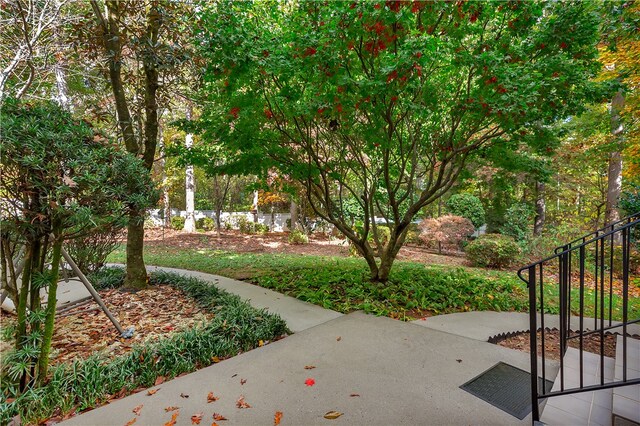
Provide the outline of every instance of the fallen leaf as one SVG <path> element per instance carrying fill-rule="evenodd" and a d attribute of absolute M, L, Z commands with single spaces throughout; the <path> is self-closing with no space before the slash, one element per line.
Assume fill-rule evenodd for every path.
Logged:
<path fill-rule="evenodd" d="M 241 377 L 240 384 L 243 385 L 248 381 L 246 379 L 242 379 Z"/>
<path fill-rule="evenodd" d="M 176 424 L 177 418 L 179 414 L 179 411 L 175 411 L 177 412 L 174 412 L 170 421 L 165 423 L 164 426 L 173 426 Z"/>
<path fill-rule="evenodd" d="M 159 391 L 161 389 L 159 388 L 155 389 L 151 389 L 147 391 L 147 395 L 149 396 L 153 395 Z"/>
<path fill-rule="evenodd" d="M 224 421 L 228 419 L 226 418 L 220 414 L 214 412 L 213 415 L 213 419 L 216 421 Z"/>
<path fill-rule="evenodd" d="M 203 413 L 201 412 L 199 413 L 197 413 L 191 416 L 191 420 L 192 424 L 200 424 L 201 421 L 203 417 Z"/>
<path fill-rule="evenodd" d="M 187 394 L 182 393 L 181 392 L 180 397 L 185 398 L 189 398 L 189 395 Z"/>
<path fill-rule="evenodd" d="M 135 422 L 136 424 L 137 418 L 135 417 L 133 418 L 126 423 L 125 426 L 130 426 L 134 424 Z"/>
<path fill-rule="evenodd" d="M 211 426 L 220 426 L 214 421 Z"/>
<path fill-rule="evenodd" d="M 460 363 L 462 362 L 462 359 L 456 359 L 457 362 Z"/>
<path fill-rule="evenodd" d="M 236 377 L 238 374 L 236 374 L 238 373 L 234 374 L 230 377 L 232 378 Z"/>
<path fill-rule="evenodd" d="M 276 426 L 280 425 L 282 417 L 283 417 L 283 413 L 279 411 L 277 411 L 274 416 L 274 426 Z"/>
<path fill-rule="evenodd" d="M 244 396 L 241 395 L 238 399 L 236 403 L 237 408 L 243 409 L 244 408 L 251 408 L 251 406 L 244 400 Z"/>
<path fill-rule="evenodd" d="M 336 419 L 343 415 L 344 414 L 336 411 L 328 411 L 324 416 L 324 418 L 334 420 L 332 419 Z"/>
<path fill-rule="evenodd" d="M 143 404 L 141 404 L 137 406 L 131 411 L 137 416 L 139 416 L 142 408 L 143 408 Z"/>
<path fill-rule="evenodd" d="M 263 340 L 259 340 L 258 345 L 260 347 L 264 346 L 264 342 Z"/>
<path fill-rule="evenodd" d="M 307 365 L 303 368 L 307 370 L 315 369 L 316 367 L 312 365 Z"/>
<path fill-rule="evenodd" d="M 217 356 L 215 356 L 211 358 L 211 361 L 214 363 L 219 363 L 221 361 L 219 357 Z"/>
<path fill-rule="evenodd" d="M 167 412 L 174 411 L 179 409 L 179 407 L 175 406 L 169 406 L 164 409 L 166 413 Z"/>
<path fill-rule="evenodd" d="M 166 378 L 163 376 L 158 376 L 155 381 L 154 385 L 157 386 L 165 382 Z"/>
<path fill-rule="evenodd" d="M 213 392 L 209 392 L 207 396 L 207 402 L 209 403 L 217 401 L 219 398 L 214 395 Z"/>
<path fill-rule="evenodd" d="M 360 397 L 360 395 L 356 393 L 352 393 L 351 395 L 350 393 L 350 397 Z"/>
<path fill-rule="evenodd" d="M 308 386 L 313 386 L 315 384 L 315 380 L 312 378 L 308 378 L 305 380 L 305 384 Z"/>
<path fill-rule="evenodd" d="M 336 340 L 339 341 L 341 341 L 341 336 L 338 336 Z"/>

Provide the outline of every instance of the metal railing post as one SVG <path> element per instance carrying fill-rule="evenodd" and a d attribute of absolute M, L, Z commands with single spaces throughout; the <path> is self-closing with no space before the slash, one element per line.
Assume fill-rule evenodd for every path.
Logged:
<path fill-rule="evenodd" d="M 535 266 L 529 267 L 528 282 L 529 295 L 530 339 L 531 382 L 532 421 L 539 421 L 540 417 L 538 401 L 537 347 L 537 319 L 536 296 L 536 285 Z M 544 310 L 542 306 L 541 309 L 542 315 L 544 315 Z"/>

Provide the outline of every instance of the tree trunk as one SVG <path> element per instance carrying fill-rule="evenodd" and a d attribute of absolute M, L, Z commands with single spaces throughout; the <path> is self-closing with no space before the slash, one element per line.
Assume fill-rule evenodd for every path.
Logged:
<path fill-rule="evenodd" d="M 254 223 L 258 223 L 258 207 L 259 193 L 258 191 L 254 191 L 253 202 L 252 207 L 252 211 L 254 219 Z"/>
<path fill-rule="evenodd" d="M 194 168 L 191 164 L 186 167 L 185 189 L 186 191 L 186 216 L 183 230 L 187 232 L 196 232 L 195 215 L 195 183 Z M 193 134 L 190 133 L 186 135 L 185 144 L 187 150 L 190 150 L 193 144 Z M 192 117 L 192 106 L 188 105 L 186 113 L 186 118 L 189 122 Z"/>
<path fill-rule="evenodd" d="M 58 276 L 61 257 L 62 240 L 60 239 L 54 242 L 51 263 L 51 276 L 48 288 L 48 295 L 44 328 L 38 361 L 38 370 L 37 379 L 38 383 L 43 384 L 46 378 L 48 368 L 50 351 L 54 329 L 56 309 Z"/>
<path fill-rule="evenodd" d="M 545 222 L 546 216 L 545 188 L 545 182 L 537 182 L 536 185 L 536 217 L 535 215 L 533 234 L 535 236 L 539 236 L 542 234 Z"/>
<path fill-rule="evenodd" d="M 295 201 L 291 200 L 290 209 L 290 227 L 289 231 L 292 232 L 296 229 L 298 220 L 298 207 Z"/>
<path fill-rule="evenodd" d="M 624 106 L 625 99 L 622 91 L 620 90 L 614 96 L 611 103 L 611 127 L 616 147 L 614 151 L 610 154 L 608 167 L 607 190 L 605 219 L 607 225 L 620 219 L 619 212 L 617 205 L 621 193 L 622 181 L 622 157 L 621 155 L 623 126 L 620 119 L 620 113 Z"/>
<path fill-rule="evenodd" d="M 132 213 L 129 217 L 129 222 L 127 230 L 126 260 L 127 264 L 126 273 L 125 287 L 132 289 L 142 289 L 147 287 L 147 273 L 143 257 L 144 235 L 144 211 L 142 212 Z"/>

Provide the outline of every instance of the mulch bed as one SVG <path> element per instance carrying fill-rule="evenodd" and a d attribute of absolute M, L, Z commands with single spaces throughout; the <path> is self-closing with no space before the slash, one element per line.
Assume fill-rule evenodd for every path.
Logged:
<path fill-rule="evenodd" d="M 522 332 L 499 339 L 492 342 L 501 346 L 526 352 L 529 352 L 529 332 Z M 549 330 L 545 332 L 545 356 L 550 359 L 560 360 L 560 334 L 558 330 Z M 600 354 L 601 344 L 600 334 L 594 334 L 583 337 L 583 351 Z M 615 358 L 616 339 L 616 334 L 605 334 L 604 339 L 604 355 L 607 357 Z M 568 346 L 579 349 L 579 339 L 570 339 Z M 541 342 L 542 337 L 541 332 L 537 331 L 538 341 Z M 541 355 L 541 348 L 540 343 L 538 343 L 538 355 Z"/>

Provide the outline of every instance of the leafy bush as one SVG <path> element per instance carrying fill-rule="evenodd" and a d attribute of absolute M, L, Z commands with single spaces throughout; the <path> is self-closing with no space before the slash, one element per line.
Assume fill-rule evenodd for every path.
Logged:
<path fill-rule="evenodd" d="M 640 185 L 633 185 L 629 191 L 625 191 L 620 198 L 619 203 L 620 208 L 622 209 L 625 216 L 634 214 L 640 212 Z"/>
<path fill-rule="evenodd" d="M 254 229 L 254 222 L 250 222 L 245 216 L 236 216 L 235 218 L 235 222 L 237 226 L 241 233 L 249 234 L 253 233 Z"/>
<path fill-rule="evenodd" d="M 260 235 L 266 235 L 270 230 L 269 226 L 265 224 L 255 223 L 252 222 L 253 226 L 253 233 Z"/>
<path fill-rule="evenodd" d="M 307 244 L 309 240 L 307 235 L 302 232 L 303 231 L 297 230 L 295 230 L 289 233 L 289 235 L 288 240 L 290 244 Z"/>
<path fill-rule="evenodd" d="M 188 330 L 176 333 L 160 341 L 137 346 L 130 352 L 111 361 L 105 360 L 98 355 L 68 364 L 62 364 L 53 368 L 48 382 L 41 387 L 29 388 L 24 394 L 16 395 L 6 379 L 2 381 L 2 394 L 4 398 L 16 398 L 11 403 L 4 399 L 0 405 L 0 424 L 7 424 L 12 417 L 19 414 L 23 423 L 36 424 L 53 415 L 54 411 L 59 410 L 63 413 L 86 410 L 108 400 L 109 396 L 120 392 L 131 393 L 135 388 L 152 386 L 158 376 L 169 378 L 210 365 L 214 357 L 224 359 L 258 347 L 261 341 L 269 341 L 289 332 L 284 321 L 277 315 L 253 308 L 241 299 L 203 281 L 166 272 L 153 272 L 150 277 L 152 285 L 170 285 L 182 290 L 204 309 L 215 312 L 214 318 L 209 322 Z M 96 275 L 113 279 L 120 276 L 119 287 L 124 281 L 124 271 L 117 272 L 113 267 L 108 272 L 102 271 Z"/>
<path fill-rule="evenodd" d="M 186 219 L 184 217 L 178 216 L 172 216 L 171 219 L 171 227 L 175 230 L 182 230 L 184 227 Z"/>
<path fill-rule="evenodd" d="M 98 230 L 84 237 L 70 240 L 65 243 L 65 247 L 67 251 L 84 274 L 88 274 L 96 271 L 104 266 L 107 257 L 117 246 L 123 229 L 119 225 L 102 230 Z"/>
<path fill-rule="evenodd" d="M 519 259 L 521 252 L 520 246 L 516 243 L 512 237 L 499 234 L 486 234 L 469 243 L 466 247 L 466 253 L 468 258 L 474 266 L 501 268 L 510 266 Z"/>
<path fill-rule="evenodd" d="M 215 229 L 215 223 L 214 219 L 207 217 L 202 217 L 204 218 L 199 218 L 196 222 L 196 229 L 201 229 L 205 231 L 210 231 L 214 229 Z"/>
<path fill-rule="evenodd" d="M 527 204 L 515 204 L 508 208 L 505 214 L 505 222 L 499 229 L 501 234 L 507 235 L 513 237 L 516 241 L 525 246 L 532 234 L 532 224 L 531 222 L 534 216 L 533 210 Z"/>
<path fill-rule="evenodd" d="M 475 229 L 472 223 L 469 219 L 460 216 L 446 215 L 436 219 L 431 218 L 425 219 L 419 224 L 420 234 L 420 238 L 426 243 L 437 242 L 451 249 L 461 249 L 461 243 L 469 238 L 473 233 Z"/>
<path fill-rule="evenodd" d="M 486 222 L 484 208 L 481 201 L 478 197 L 468 194 L 463 193 L 461 194 L 454 194 L 446 202 L 446 208 L 449 213 L 455 216 L 460 216 L 469 219 L 475 228 L 478 228 Z"/>

